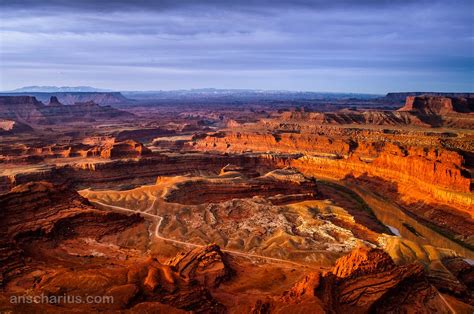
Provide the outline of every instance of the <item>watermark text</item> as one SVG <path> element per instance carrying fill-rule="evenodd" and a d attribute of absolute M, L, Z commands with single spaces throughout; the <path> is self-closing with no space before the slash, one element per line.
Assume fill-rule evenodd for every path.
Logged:
<path fill-rule="evenodd" d="M 10 297 L 10 303 L 15 304 L 114 304 L 114 297 L 109 295 L 70 295 L 66 294 L 60 295 L 51 295 L 41 294 L 39 295 L 14 295 Z"/>

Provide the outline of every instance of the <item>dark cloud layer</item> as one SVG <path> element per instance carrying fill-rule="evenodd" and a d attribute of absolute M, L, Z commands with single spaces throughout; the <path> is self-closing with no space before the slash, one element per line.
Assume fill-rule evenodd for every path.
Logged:
<path fill-rule="evenodd" d="M 161 10 L 193 6 L 210 7 L 219 7 L 227 9 L 231 9 L 249 7 L 257 8 L 282 7 L 300 7 L 312 9 L 319 9 L 339 7 L 366 7 L 370 8 L 379 7 L 393 7 L 410 4 L 428 4 L 433 2 L 426 0 L 357 0 L 295 0 L 291 1 L 285 0 L 262 0 L 258 1 L 252 0 L 162 0 L 155 1 L 139 0 L 119 0 L 107 1 L 87 0 L 83 1 L 55 0 L 40 1 L 34 0 L 2 0 L 0 2 L 2 6 L 8 7 L 25 8 L 52 8 L 50 7 L 90 10 L 104 9 L 113 10 L 132 9 Z"/>
<path fill-rule="evenodd" d="M 214 0 L 192 1 L 88 1 L 11 1 L 1 0 L 0 5 L 1 28 L 0 33 L 1 90 L 24 85 L 95 85 L 100 87 L 120 89 L 168 89 L 210 87 L 375 92 L 384 92 L 394 90 L 434 90 L 461 91 L 474 90 L 474 57 L 473 4 L 472 0 L 454 1 L 424 1 L 420 0 L 388 1 L 363 0 L 319 1 L 220 1 Z"/>

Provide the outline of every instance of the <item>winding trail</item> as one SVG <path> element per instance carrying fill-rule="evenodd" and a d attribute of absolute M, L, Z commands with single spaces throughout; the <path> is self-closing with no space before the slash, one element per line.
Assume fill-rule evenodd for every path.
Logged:
<path fill-rule="evenodd" d="M 191 247 L 203 247 L 206 245 L 202 245 L 178 240 L 169 238 L 162 236 L 159 232 L 160 227 L 164 217 L 147 212 L 152 209 L 153 204 L 154 206 L 155 200 L 152 204 L 146 211 L 134 210 L 124 207 L 106 204 L 99 201 L 88 200 L 92 203 L 120 211 L 133 213 L 138 214 L 153 219 L 156 223 L 155 234 L 156 238 L 171 243 Z M 238 251 L 226 249 L 221 249 L 221 251 L 234 255 L 241 256 L 249 258 L 255 258 L 280 263 L 284 263 L 289 264 L 300 267 L 311 268 L 310 266 L 292 261 L 288 260 L 270 257 L 256 254 L 240 252 Z M 324 269 L 324 267 L 318 267 L 318 269 Z"/>
<path fill-rule="evenodd" d="M 203 247 L 206 245 L 202 245 L 178 240 L 165 237 L 159 234 L 159 230 L 164 217 L 157 215 L 149 213 L 150 210 L 152 210 L 156 200 L 156 197 L 151 205 L 151 206 L 144 211 L 134 210 L 124 207 L 106 204 L 99 201 L 88 200 L 92 203 L 115 210 L 137 214 L 153 219 L 156 223 L 155 234 L 156 238 L 171 243 L 184 246 L 196 248 L 197 247 Z M 238 251 L 226 249 L 222 249 L 220 250 L 229 254 L 240 256 L 252 259 L 253 258 L 265 260 L 273 262 L 280 263 L 288 264 L 300 267 L 308 268 L 312 268 L 310 266 L 288 260 L 270 257 L 256 254 L 240 252 Z M 456 310 L 454 309 L 442 294 L 438 291 L 436 291 L 440 298 L 447 307 L 453 314 L 457 314 Z M 325 267 L 318 267 L 319 270 L 325 269 Z"/>

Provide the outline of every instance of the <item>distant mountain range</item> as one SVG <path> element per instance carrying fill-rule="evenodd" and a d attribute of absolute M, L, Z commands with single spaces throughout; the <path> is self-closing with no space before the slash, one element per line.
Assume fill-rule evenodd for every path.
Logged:
<path fill-rule="evenodd" d="M 344 93 L 322 92 L 298 91 L 276 90 L 244 89 L 229 89 L 207 88 L 199 89 L 160 90 L 134 91 L 120 91 L 124 94 L 142 97 L 152 96 L 160 98 L 191 97 L 214 97 L 237 96 L 258 97 L 265 96 L 278 97 L 291 95 L 296 97 L 311 98 L 374 98 L 382 95 L 355 93 Z M 65 86 L 60 87 L 54 86 L 27 86 L 2 93 L 44 93 L 77 92 L 112 92 L 112 90 L 103 89 L 87 86 L 77 86 L 73 87 Z"/>
<path fill-rule="evenodd" d="M 120 91 L 125 97 L 137 100 L 167 100 L 196 101 L 202 100 L 227 101 L 237 100 L 242 101 L 248 101 L 265 100 L 269 101 L 288 100 L 324 100 L 347 99 L 373 99 L 381 97 L 382 95 L 352 93 L 311 92 L 301 91 L 242 89 L 225 89 L 206 88 L 202 89 L 176 90 L 163 91 L 165 90 L 149 91 Z"/>
<path fill-rule="evenodd" d="M 214 88 L 166 90 L 132 91 L 111 91 L 88 86 L 78 86 L 74 87 L 64 86 L 60 87 L 52 86 L 27 86 L 7 92 L 0 93 L 3 97 L 9 95 L 14 96 L 18 95 L 33 96 L 46 104 L 51 96 L 56 96 L 62 104 L 69 105 L 79 102 L 85 102 L 92 101 L 101 105 L 146 104 L 169 103 L 232 103 L 237 102 L 246 103 L 257 102 L 278 103 L 289 102 L 301 105 L 312 103 L 334 104 L 339 103 L 346 105 L 387 105 L 399 107 L 404 103 L 407 96 L 413 96 L 426 95 L 452 97 L 472 97 L 473 93 L 449 93 L 427 92 L 400 92 L 383 95 L 360 93 L 347 93 L 299 91 L 275 90 L 245 89 L 220 89 Z"/>
<path fill-rule="evenodd" d="M 88 86 L 77 86 L 73 87 L 65 86 L 60 87 L 54 86 L 27 86 L 9 91 L 7 92 L 12 93 L 45 93 L 68 92 L 111 92 L 111 90 L 104 89 L 100 89 Z"/>
<path fill-rule="evenodd" d="M 319 102 L 340 100 L 353 101 L 369 101 L 383 96 L 381 95 L 354 93 L 311 92 L 305 91 L 270 90 L 252 89 L 224 89 L 212 88 L 190 89 L 171 90 L 127 91 L 111 91 L 88 86 L 81 86 L 71 87 L 65 86 L 61 87 L 51 86 L 27 86 L 10 91 L 0 93 L 0 95 L 24 95 L 33 96 L 46 103 L 51 96 L 55 96 L 64 104 L 69 105 L 78 102 L 93 101 L 101 105 L 113 105 L 131 103 L 174 103 L 178 102 L 183 103 L 223 103 L 265 101 L 265 102 L 286 101 L 315 101 Z"/>

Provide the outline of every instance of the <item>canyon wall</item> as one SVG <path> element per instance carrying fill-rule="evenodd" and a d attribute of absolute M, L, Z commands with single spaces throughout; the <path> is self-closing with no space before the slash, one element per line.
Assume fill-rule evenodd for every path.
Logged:
<path fill-rule="evenodd" d="M 469 113 L 474 111 L 474 98 L 448 97 L 420 96 L 408 96 L 405 105 L 398 111 L 415 111 L 426 114 L 445 114 L 457 112 L 458 113 Z"/>
<path fill-rule="evenodd" d="M 17 121 L 24 123 L 35 125 L 63 124 L 68 123 L 101 121 L 115 119 L 131 119 L 135 117 L 132 113 L 116 109 L 109 106 L 101 106 L 92 101 L 80 102 L 67 106 L 59 102 L 58 98 L 53 96 L 50 100 L 49 105 L 45 105 L 34 97 L 30 96 L 0 96 L 0 118 Z"/>
<path fill-rule="evenodd" d="M 228 256 L 215 245 L 199 247 L 189 252 L 183 252 L 166 262 L 161 262 L 145 248 L 149 240 L 146 221 L 138 214 L 129 215 L 99 210 L 73 190 L 46 182 L 35 182 L 19 186 L 8 193 L 0 196 L 0 217 L 2 221 L 0 228 L 0 287 L 1 291 L 0 308 L 14 313 L 89 312 L 117 311 L 128 309 L 132 312 L 171 313 L 183 313 L 192 310 L 198 312 L 224 312 L 225 308 L 208 291 L 219 287 L 222 282 L 231 280 L 235 273 L 229 265 Z M 71 295 L 85 299 L 88 295 L 109 296 L 106 302 L 50 302 L 36 302 L 32 304 L 28 302 L 12 302 L 10 297 L 21 293 L 49 297 Z"/>
<path fill-rule="evenodd" d="M 217 174 L 225 165 L 232 164 L 253 171 L 257 168 L 268 169 L 274 168 L 271 160 L 259 158 L 254 156 L 232 156 L 207 154 L 165 155 L 154 155 L 137 159 L 107 160 L 100 162 L 81 162 L 73 164 L 44 167 L 37 170 L 19 171 L 12 174 L 0 176 L 0 194 L 8 191 L 18 185 L 38 181 L 47 181 L 62 184 L 71 184 L 77 188 L 101 188 L 123 186 L 131 187 L 146 184 L 153 184 L 158 176 L 170 176 L 194 173 L 212 173 Z"/>
<path fill-rule="evenodd" d="M 28 243 L 39 238 L 57 240 L 82 234 L 90 236 L 102 237 L 108 234 L 114 234 L 124 229 L 129 228 L 137 224 L 143 223 L 143 219 L 138 215 L 129 216 L 116 213 L 101 211 L 92 207 L 88 201 L 80 196 L 77 192 L 68 189 L 63 186 L 56 186 L 48 182 L 31 182 L 24 185 L 18 186 L 8 193 L 0 196 L 0 218 L 2 222 L 0 229 L 0 250 L 3 254 L 0 258 L 0 287 L 23 271 L 28 270 L 28 262 L 22 244 Z"/>
<path fill-rule="evenodd" d="M 334 138 L 322 135 L 288 133 L 280 134 L 246 134 L 229 132 L 210 135 L 196 142 L 195 148 L 205 150 L 212 150 L 228 152 L 236 152 L 249 151 L 267 153 L 269 158 L 281 166 L 290 166 L 295 167 L 307 175 L 311 175 L 339 180 L 349 176 L 379 178 L 385 181 L 396 184 L 397 190 L 407 196 L 427 202 L 434 201 L 456 206 L 467 210 L 472 214 L 473 199 L 470 186 L 471 182 L 470 176 L 463 167 L 464 160 L 462 156 L 456 152 L 447 150 L 422 147 L 405 147 L 389 143 L 377 142 L 356 142 L 350 139 Z M 285 158 L 281 154 L 301 154 L 296 158 Z M 380 186 L 381 191 L 385 188 Z"/>
<path fill-rule="evenodd" d="M 116 159 L 123 158 L 136 158 L 151 154 L 150 150 L 142 144 L 133 140 L 117 141 L 113 138 L 104 137 L 103 139 L 98 139 L 94 142 L 95 139 L 84 139 L 82 143 L 62 144 L 49 144 L 38 145 L 12 144 L 0 145 L 0 164 L 4 163 L 21 165 L 24 164 L 35 164 L 46 159 L 83 157 L 88 158 Z"/>
<path fill-rule="evenodd" d="M 450 97 L 457 97 L 470 98 L 474 98 L 474 93 L 452 93 L 432 92 L 396 92 L 392 93 L 387 93 L 385 97 L 382 98 L 383 101 L 389 103 L 401 103 L 405 102 L 406 98 L 410 96 L 427 96 Z"/>
<path fill-rule="evenodd" d="M 59 100 L 62 104 L 68 105 L 72 105 L 76 103 L 85 102 L 89 102 L 91 101 L 100 105 L 112 105 L 130 103 L 131 100 L 123 96 L 123 94 L 119 92 L 27 92 L 23 93 L 0 93 L 0 97 L 4 96 L 21 97 L 25 96 L 26 97 L 30 96 L 37 99 L 42 102 L 47 103 L 50 98 L 54 97 Z"/>

